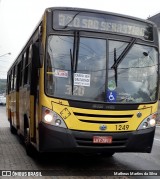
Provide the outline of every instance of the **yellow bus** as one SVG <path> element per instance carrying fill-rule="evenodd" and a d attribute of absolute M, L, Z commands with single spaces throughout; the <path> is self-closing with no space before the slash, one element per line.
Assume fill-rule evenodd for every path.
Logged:
<path fill-rule="evenodd" d="M 11 132 L 22 136 L 25 142 L 27 154 L 31 155 L 34 148 L 40 153 L 47 152 L 78 152 L 86 154 L 97 154 L 103 156 L 111 156 L 116 152 L 137 152 L 150 153 L 152 148 L 157 117 L 158 103 L 158 77 L 159 71 L 158 67 L 159 61 L 158 37 L 157 28 L 152 22 L 128 16 L 100 11 L 94 10 L 74 8 L 59 7 L 46 9 L 40 23 L 9 70 L 7 76 L 7 113 Z"/>

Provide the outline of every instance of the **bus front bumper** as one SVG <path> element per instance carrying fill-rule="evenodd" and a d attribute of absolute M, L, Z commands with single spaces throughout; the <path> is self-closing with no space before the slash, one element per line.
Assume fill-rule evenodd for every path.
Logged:
<path fill-rule="evenodd" d="M 39 126 L 39 152 L 78 152 L 93 153 L 110 152 L 108 151 L 117 152 L 136 152 L 149 153 L 151 152 L 154 136 L 155 131 L 155 127 L 143 130 L 136 131 L 130 132 L 104 132 L 88 132 L 71 130 L 53 126 L 44 123 L 40 123 Z M 93 141 L 93 136 L 112 136 L 112 143 L 110 144 L 94 144 Z"/>

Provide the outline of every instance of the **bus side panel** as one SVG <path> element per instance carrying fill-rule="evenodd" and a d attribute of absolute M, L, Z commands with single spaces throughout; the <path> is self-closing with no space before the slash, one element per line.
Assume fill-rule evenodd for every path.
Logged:
<path fill-rule="evenodd" d="M 11 105 L 10 103 L 11 107 L 11 116 L 12 124 L 16 129 L 17 127 L 16 114 L 16 91 L 12 91 L 10 94 Z"/>
<path fill-rule="evenodd" d="M 20 133 L 22 135 L 24 135 L 24 123 L 25 117 L 29 122 L 30 113 L 29 115 L 30 111 L 30 96 L 29 91 L 27 87 L 23 87 L 25 88 L 20 88 L 19 93 L 19 117 Z"/>
<path fill-rule="evenodd" d="M 16 126 L 18 130 L 19 128 L 19 92 L 16 92 L 16 117 L 15 115 L 16 121 Z"/>
<path fill-rule="evenodd" d="M 6 97 L 6 114 L 9 121 L 10 118 L 10 94 L 7 94 Z"/>
<path fill-rule="evenodd" d="M 29 125 L 30 129 L 30 137 L 33 138 L 34 138 L 35 134 L 35 127 L 34 129 L 35 122 L 34 115 L 35 117 L 34 108 L 34 96 L 32 95 L 30 95 L 30 127 Z"/>

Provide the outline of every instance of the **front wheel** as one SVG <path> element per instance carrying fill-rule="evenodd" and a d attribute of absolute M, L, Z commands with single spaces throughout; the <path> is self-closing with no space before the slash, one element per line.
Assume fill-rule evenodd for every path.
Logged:
<path fill-rule="evenodd" d="M 103 157 L 111 157 L 116 153 L 114 152 L 104 152 L 106 153 L 101 153 L 100 156 Z"/>
<path fill-rule="evenodd" d="M 83 156 L 88 157 L 97 157 L 106 158 L 104 157 L 108 158 L 111 157 L 116 153 L 114 152 L 103 152 L 101 153 L 82 153 Z"/>
<path fill-rule="evenodd" d="M 12 121 L 13 120 L 9 119 L 10 123 L 10 130 L 12 134 L 16 134 L 17 132 L 16 128 L 12 125 Z"/>
<path fill-rule="evenodd" d="M 29 128 L 25 129 L 24 134 L 24 140 L 25 144 L 26 152 L 28 156 L 33 157 L 35 156 L 35 150 L 30 141 L 29 129 L 27 129 Z"/>

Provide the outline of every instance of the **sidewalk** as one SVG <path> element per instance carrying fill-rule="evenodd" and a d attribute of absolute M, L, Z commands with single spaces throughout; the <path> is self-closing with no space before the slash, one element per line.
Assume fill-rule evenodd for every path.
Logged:
<path fill-rule="evenodd" d="M 9 122 L 6 116 L 7 115 L 3 115 L 6 114 L 6 106 L 0 106 L 0 114 L 1 112 L 0 121 L 0 129 L 2 127 L 3 128 L 4 127 L 5 128 L 10 126 Z"/>
<path fill-rule="evenodd" d="M 160 126 L 160 102 L 159 100 L 158 109 L 158 114 L 157 125 Z"/>
<path fill-rule="evenodd" d="M 39 168 L 35 162 L 34 160 L 26 155 L 26 152 L 24 147 L 21 143 L 18 137 L 18 136 L 11 134 L 9 127 L 10 125 L 5 114 L 5 107 L 2 107 L 1 105 L 0 110 L 1 115 L 0 118 L 0 170 L 34 170 L 39 169 Z M 1 175 L 0 177 L 1 179 Z"/>

